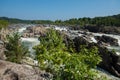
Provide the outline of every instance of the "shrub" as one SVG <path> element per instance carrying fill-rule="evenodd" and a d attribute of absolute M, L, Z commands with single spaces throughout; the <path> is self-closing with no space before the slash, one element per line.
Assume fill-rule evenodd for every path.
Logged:
<path fill-rule="evenodd" d="M 97 64 L 101 61 L 101 59 L 97 53 L 98 51 L 96 47 L 93 47 L 89 49 L 86 49 L 83 45 L 81 49 L 82 49 L 80 53 L 71 52 L 73 53 L 68 52 L 67 47 L 66 49 L 64 42 L 63 44 L 63 39 L 61 34 L 59 32 L 52 29 L 49 29 L 45 36 L 41 37 L 40 38 L 40 44 L 34 47 L 34 48 L 36 52 L 36 59 L 37 59 L 39 63 L 39 67 L 44 70 L 53 74 L 53 80 L 89 80 L 93 79 L 96 74 L 96 72 L 91 69 L 94 68 L 95 68 Z"/>
<path fill-rule="evenodd" d="M 7 56 L 7 60 L 13 62 L 20 63 L 20 62 L 23 58 L 27 56 L 28 52 L 28 50 L 25 46 L 24 48 L 24 44 L 23 46 L 20 39 L 20 35 L 17 33 L 13 33 L 13 35 L 9 35 L 7 36 L 7 40 L 5 48 L 6 48 L 5 55 Z"/>

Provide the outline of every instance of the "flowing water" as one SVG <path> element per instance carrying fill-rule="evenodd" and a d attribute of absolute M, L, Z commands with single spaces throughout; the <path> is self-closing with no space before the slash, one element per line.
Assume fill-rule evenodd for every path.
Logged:
<path fill-rule="evenodd" d="M 30 52 L 30 55 L 34 56 L 34 52 L 33 47 L 39 44 L 41 42 L 37 39 L 39 38 L 25 38 L 21 37 L 21 39 L 22 43 L 26 46 L 24 47 L 27 47 Z M 18 31 L 21 35 L 23 35 L 21 34 L 25 31 L 23 30 L 26 30 L 27 26 L 28 27 L 32 25 L 28 25 L 21 27 Z"/>
<path fill-rule="evenodd" d="M 93 42 L 96 43 L 97 43 L 97 40 L 93 37 L 96 36 L 100 36 L 104 35 L 112 37 L 118 40 L 118 42 L 119 46 L 107 46 L 107 48 L 111 50 L 113 49 L 117 52 L 116 53 L 120 55 L 120 36 L 118 35 L 109 34 L 99 33 L 91 33 L 95 36 L 90 37 Z M 32 47 L 38 44 L 39 44 L 39 42 L 37 38 L 21 38 L 23 43 L 28 47 L 32 54 L 33 52 L 33 51 Z M 31 25 L 27 25 L 23 27 L 21 27 L 18 31 L 21 35 L 25 29 L 26 30 L 27 27 L 31 26 Z M 68 31 L 65 27 L 59 28 L 61 27 L 55 26 L 54 29 L 62 31 L 62 30 L 67 31 Z M 80 36 L 83 35 L 77 32 L 79 31 L 70 31 L 75 34 L 70 35 L 72 34 L 69 35 L 71 36 L 75 36 L 76 35 Z M 32 26 L 33 26 L 34 25 L 32 25 Z"/>
<path fill-rule="evenodd" d="M 118 55 L 120 55 L 120 37 L 119 35 L 108 34 L 98 33 L 91 33 L 95 36 L 100 36 L 104 35 L 112 37 L 118 40 L 118 44 L 119 46 L 107 46 L 108 49 L 113 50 L 111 49 L 115 50 Z"/>
<path fill-rule="evenodd" d="M 21 38 L 23 44 L 27 47 L 28 47 L 29 50 L 31 55 L 34 55 L 34 52 L 33 47 L 39 44 L 41 42 L 37 39 L 39 38 Z"/>
<path fill-rule="evenodd" d="M 109 46 L 106 48 L 110 49 L 114 49 L 118 55 L 119 53 L 120 55 L 120 36 L 119 35 L 107 34 L 95 33 L 91 33 L 95 36 L 91 36 L 91 40 L 96 43 L 97 43 L 97 40 L 93 37 L 96 36 L 100 36 L 104 35 L 112 37 L 118 40 L 118 42 L 119 46 Z M 34 55 L 34 50 L 31 48 L 34 47 L 36 45 L 37 45 L 41 42 L 36 38 L 25 38 L 21 37 L 21 39 L 24 45 L 29 48 L 30 53 L 33 55 Z M 104 75 L 112 79 L 109 80 L 119 80 L 119 78 L 115 77 L 112 75 L 103 70 L 99 69 L 97 69 L 101 72 L 100 75 Z M 22 27 L 17 31 L 22 34 L 24 30 L 27 30 L 25 29 L 31 25 L 27 25 L 27 26 Z M 84 35 L 77 32 L 79 31 L 70 31 L 75 34 L 72 34 L 74 35 L 68 34 L 75 37 L 77 34 L 77 36 L 81 36 Z M 56 26 L 54 29 L 62 31 L 62 30 L 69 31 L 65 28 L 61 28 Z"/>

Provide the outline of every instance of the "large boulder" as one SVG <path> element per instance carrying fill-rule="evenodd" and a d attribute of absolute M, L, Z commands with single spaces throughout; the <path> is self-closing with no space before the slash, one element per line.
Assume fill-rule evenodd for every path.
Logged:
<path fill-rule="evenodd" d="M 98 66 L 106 70 L 112 74 L 116 76 L 120 77 L 120 56 L 116 55 L 115 52 L 108 51 L 108 49 L 102 46 L 98 46 L 99 53 L 100 57 L 101 55 L 102 61 Z"/>
<path fill-rule="evenodd" d="M 22 36 L 25 37 L 37 37 L 45 35 L 46 31 L 46 28 L 42 26 L 30 26 L 32 27 L 27 27 L 25 31 L 24 31 Z"/>
<path fill-rule="evenodd" d="M 0 80 L 46 80 L 50 79 L 50 74 L 44 72 L 39 70 L 37 67 L 34 68 L 30 66 L 21 64 L 18 64 L 6 61 L 0 60 Z"/>
<path fill-rule="evenodd" d="M 118 40 L 112 37 L 104 35 L 100 36 L 95 36 L 96 40 L 98 40 L 98 42 L 102 42 L 108 44 L 112 46 L 119 46 L 118 41 Z"/>

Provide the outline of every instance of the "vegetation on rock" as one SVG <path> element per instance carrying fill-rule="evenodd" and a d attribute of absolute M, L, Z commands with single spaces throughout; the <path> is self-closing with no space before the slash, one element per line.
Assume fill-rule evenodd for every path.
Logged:
<path fill-rule="evenodd" d="M 20 37 L 21 36 L 17 33 L 13 33 L 13 35 L 9 35 L 7 36 L 7 40 L 5 48 L 6 48 L 5 55 L 7 56 L 7 60 L 13 62 L 20 63 L 22 59 L 26 57 L 28 55 L 27 52 L 28 54 L 28 49 L 25 47 L 24 46 L 21 42 Z"/>
<path fill-rule="evenodd" d="M 63 38 L 61 34 L 59 32 L 52 29 L 49 29 L 45 36 L 39 38 L 40 40 L 40 44 L 34 47 L 34 48 L 36 52 L 36 59 L 37 59 L 39 63 L 39 67 L 44 70 L 53 74 L 53 80 L 88 80 L 95 79 L 96 75 L 96 72 L 91 69 L 96 67 L 96 66 L 101 60 L 100 56 L 98 55 L 98 51 L 96 47 L 92 47 L 89 49 L 88 49 L 83 46 L 80 47 L 82 47 L 80 52 L 78 53 L 74 52 L 74 50 L 71 52 L 69 51 L 63 42 Z"/>

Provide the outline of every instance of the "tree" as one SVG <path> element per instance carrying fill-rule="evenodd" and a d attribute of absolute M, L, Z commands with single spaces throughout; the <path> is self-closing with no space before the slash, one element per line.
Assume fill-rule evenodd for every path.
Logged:
<path fill-rule="evenodd" d="M 0 31 L 2 28 L 6 28 L 8 26 L 8 22 L 4 20 L 0 20 Z"/>
<path fill-rule="evenodd" d="M 17 33 L 13 33 L 13 35 L 9 35 L 7 36 L 7 40 L 5 48 L 6 48 L 5 55 L 7 56 L 7 60 L 13 62 L 20 63 L 22 59 L 26 57 L 28 54 L 28 49 L 25 47 L 24 46 L 21 42 L 20 39 L 20 35 Z"/>
<path fill-rule="evenodd" d="M 99 55 L 97 53 L 98 51 L 96 47 L 93 47 L 89 49 L 87 49 L 84 47 L 80 48 L 82 49 L 80 53 L 76 53 L 74 52 L 70 53 L 67 49 L 67 48 L 63 42 L 63 38 L 59 32 L 52 29 L 49 29 L 45 36 L 39 38 L 40 40 L 40 44 L 34 47 L 34 48 L 36 52 L 36 59 L 38 60 L 40 69 L 42 69 L 53 74 L 53 80 L 89 80 L 94 79 L 96 72 L 91 69 L 94 68 L 95 68 L 98 63 L 99 63 L 101 59 Z"/>

